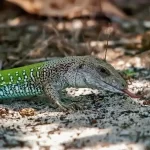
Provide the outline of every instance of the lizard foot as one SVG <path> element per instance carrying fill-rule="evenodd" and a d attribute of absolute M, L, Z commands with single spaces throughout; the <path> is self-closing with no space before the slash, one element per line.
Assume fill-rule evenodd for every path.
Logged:
<path fill-rule="evenodd" d="M 82 110 L 82 105 L 78 105 L 80 104 L 79 101 L 73 99 L 73 100 L 69 98 L 65 98 L 61 100 L 61 106 L 59 105 L 62 109 L 63 106 L 63 109 L 68 110 L 76 111 L 77 110 Z"/>

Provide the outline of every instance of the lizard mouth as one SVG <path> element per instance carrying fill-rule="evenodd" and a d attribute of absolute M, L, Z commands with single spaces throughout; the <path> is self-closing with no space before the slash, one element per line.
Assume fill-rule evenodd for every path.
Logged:
<path fill-rule="evenodd" d="M 141 96 L 140 95 L 136 95 L 128 90 L 129 89 L 123 89 L 122 91 L 126 94 L 130 96 L 132 98 L 140 98 Z"/>
<path fill-rule="evenodd" d="M 112 87 L 117 90 L 126 94 L 132 98 L 141 98 L 143 96 L 137 95 L 131 92 L 127 89 L 121 89 L 123 90 L 118 89 L 115 87 L 107 83 L 106 84 Z"/>

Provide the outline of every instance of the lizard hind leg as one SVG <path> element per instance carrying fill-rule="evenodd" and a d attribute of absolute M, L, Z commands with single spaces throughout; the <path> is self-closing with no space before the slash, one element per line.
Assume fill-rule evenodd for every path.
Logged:
<path fill-rule="evenodd" d="M 78 104 L 70 99 L 62 99 L 61 95 L 59 91 L 59 89 L 58 91 L 56 87 L 55 89 L 55 86 L 47 84 L 44 86 L 44 91 L 46 95 L 47 97 L 48 95 L 48 98 L 52 99 L 59 107 L 65 111 L 68 110 L 74 110 L 79 109 L 81 108 L 77 105 Z"/>

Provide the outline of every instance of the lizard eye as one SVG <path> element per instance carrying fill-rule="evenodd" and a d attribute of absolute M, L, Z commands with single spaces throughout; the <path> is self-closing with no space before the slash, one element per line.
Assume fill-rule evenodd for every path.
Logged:
<path fill-rule="evenodd" d="M 110 71 L 103 67 L 98 67 L 98 72 L 104 75 L 110 76 L 108 75 L 110 75 Z"/>

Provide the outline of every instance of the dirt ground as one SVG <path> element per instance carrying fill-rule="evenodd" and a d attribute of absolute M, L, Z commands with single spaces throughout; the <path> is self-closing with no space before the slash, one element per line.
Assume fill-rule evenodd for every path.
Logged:
<path fill-rule="evenodd" d="M 117 69 L 126 72 L 126 77 L 130 80 L 129 90 L 144 96 L 139 99 L 132 99 L 125 95 L 102 91 L 99 94 L 97 90 L 85 89 L 67 89 L 70 95 L 83 100 L 83 110 L 74 112 L 63 112 L 48 102 L 45 97 L 34 97 L 22 99 L 14 99 L 6 101 L 0 101 L 0 149 L 22 149 L 29 150 L 33 149 L 48 150 L 73 150 L 77 149 L 88 150 L 150 150 L 150 49 L 150 17 L 148 8 L 134 14 L 134 20 L 130 20 L 123 21 L 120 17 L 120 20 L 116 22 L 109 20 L 109 17 L 104 17 L 99 19 L 91 18 L 86 19 L 80 18 L 70 20 L 62 18 L 41 17 L 27 13 L 15 5 L 7 5 L 2 7 L 0 15 L 0 69 L 6 69 L 26 65 L 50 59 L 53 57 L 60 57 L 76 55 L 94 55 L 100 58 L 104 58 L 106 53 L 107 61 L 113 65 Z M 107 55 L 106 52 L 106 46 L 107 48 Z"/>

